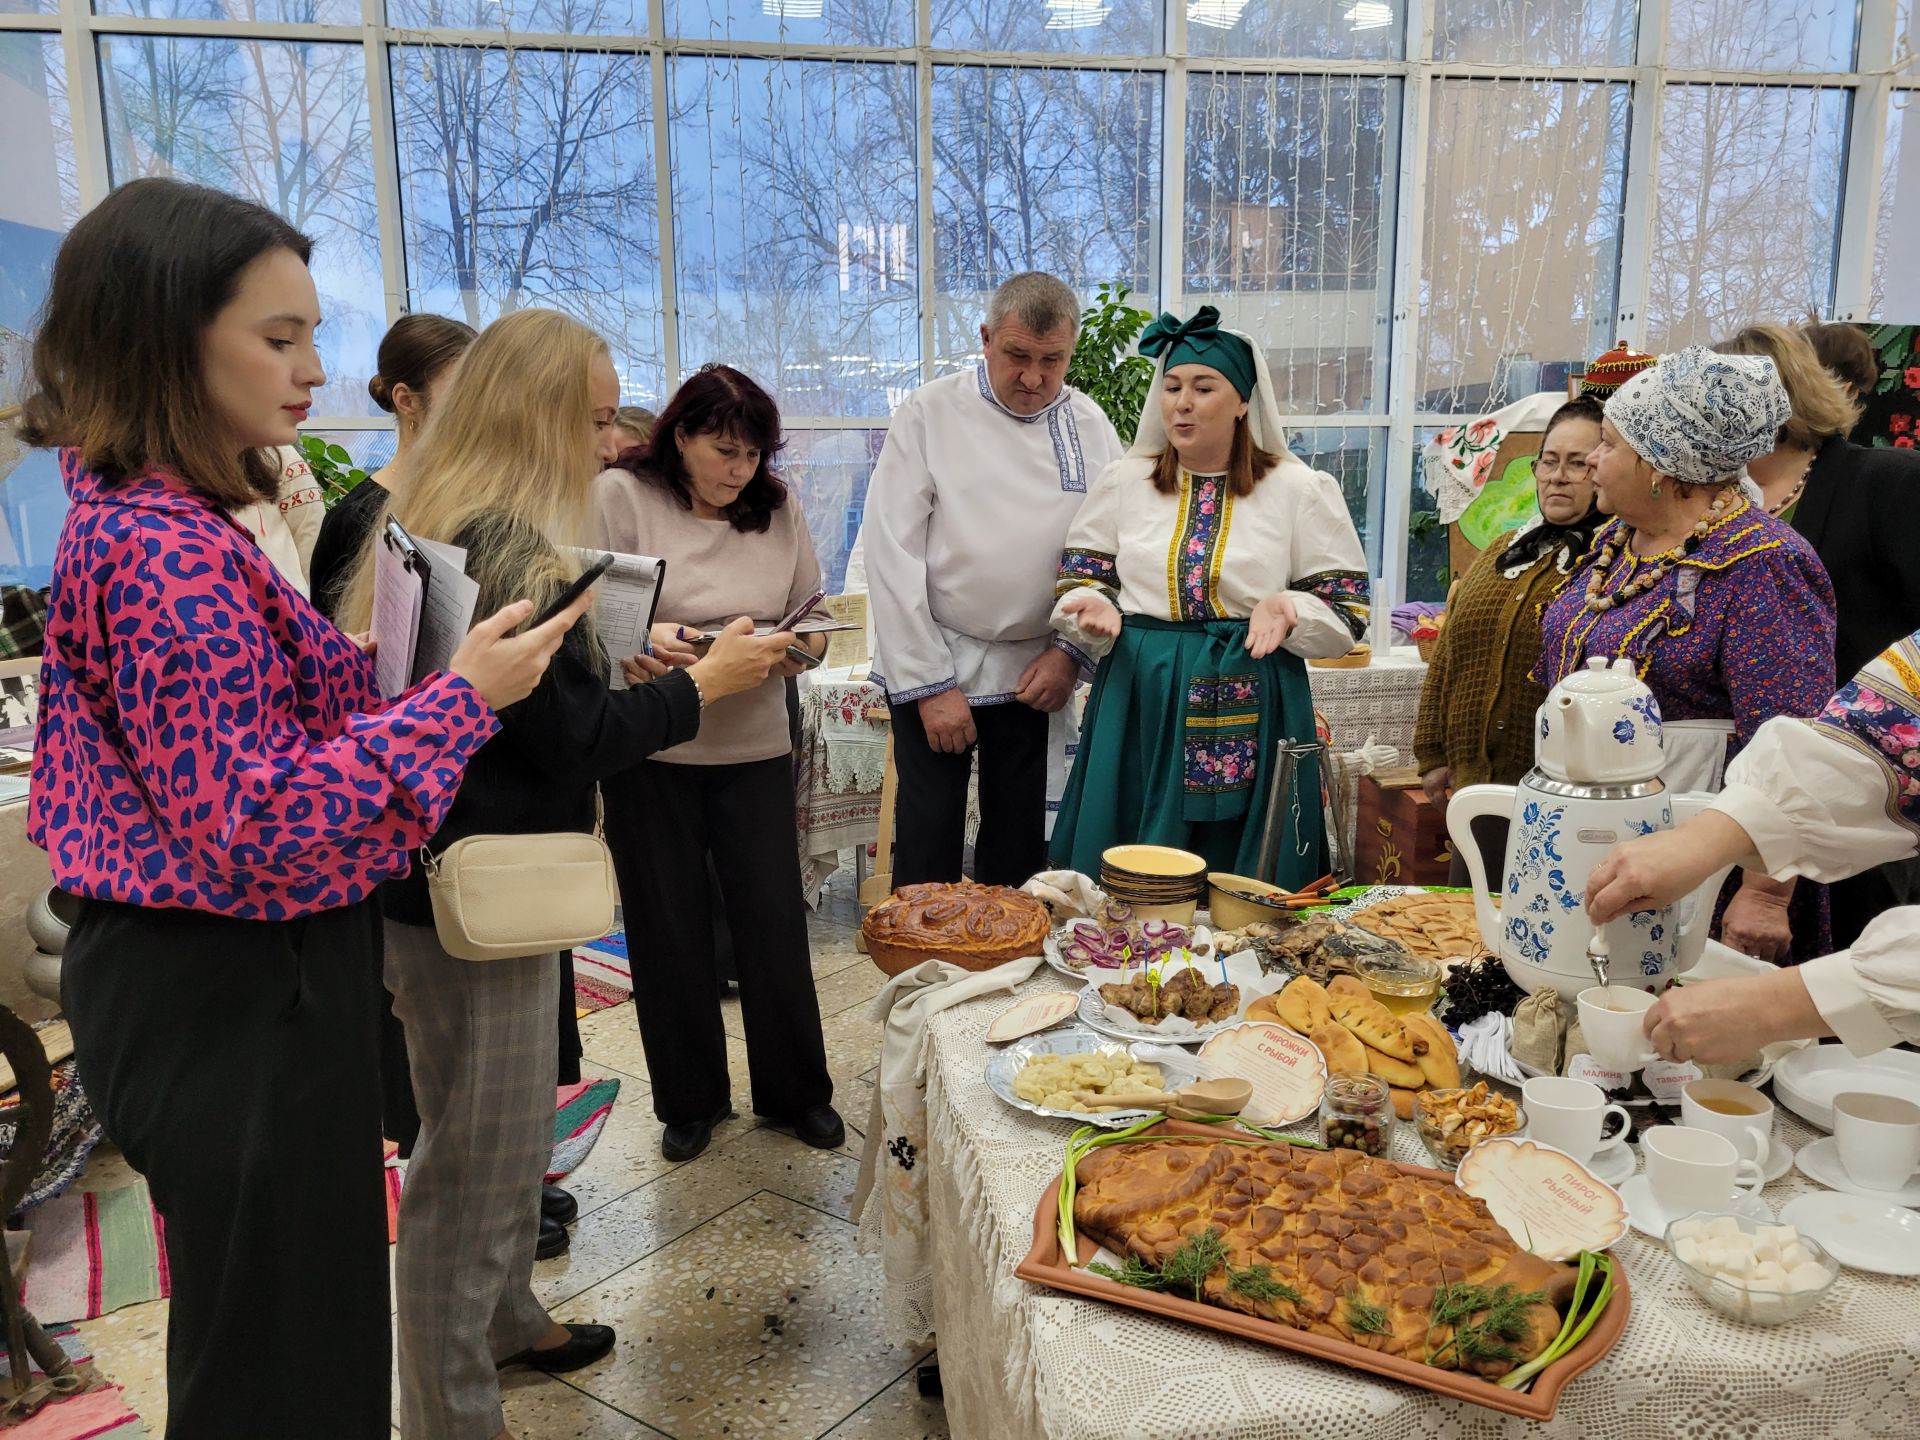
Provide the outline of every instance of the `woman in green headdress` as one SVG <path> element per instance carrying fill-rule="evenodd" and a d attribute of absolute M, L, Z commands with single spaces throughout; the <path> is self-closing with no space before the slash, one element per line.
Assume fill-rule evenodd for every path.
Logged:
<path fill-rule="evenodd" d="M 1061 565 L 1053 623 L 1066 639 L 1098 663 L 1077 756 L 1050 844 L 1055 862 L 1095 875 L 1105 848 L 1132 841 L 1173 845 L 1204 855 L 1212 869 L 1255 875 L 1267 817 L 1269 766 L 1284 741 L 1314 739 L 1314 713 L 1303 659 L 1343 655 L 1363 635 L 1369 611 L 1364 554 L 1337 482 L 1288 452 L 1264 355 L 1247 336 L 1220 328 L 1217 310 L 1207 305 L 1185 322 L 1165 313 L 1141 336 L 1140 350 L 1159 361 L 1132 450 L 1100 475 L 1072 527 Z M 1290 887 L 1312 880 L 1326 868 L 1316 772 L 1306 766 L 1313 802 L 1289 807 L 1265 879 Z"/>

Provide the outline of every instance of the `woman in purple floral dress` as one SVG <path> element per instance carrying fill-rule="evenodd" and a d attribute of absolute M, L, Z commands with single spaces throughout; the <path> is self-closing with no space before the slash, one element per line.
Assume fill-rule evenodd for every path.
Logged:
<path fill-rule="evenodd" d="M 1543 656 L 1534 677 L 1549 687 L 1594 657 L 1632 657 L 1668 723 L 1669 783 L 1681 789 L 1717 788 L 1725 760 L 1743 748 L 1766 718 L 1818 715 L 1833 689 L 1834 594 L 1831 582 L 1809 544 L 1790 527 L 1755 507 L 1737 488 L 1745 461 L 1769 452 L 1790 408 L 1771 359 L 1720 355 L 1698 348 L 1679 351 L 1625 385 L 1608 401 L 1601 445 L 1591 456 L 1601 508 L 1615 517 L 1543 616 Z M 1807 959 L 1827 949 L 1826 889 L 1747 871 L 1728 884 L 1720 937 L 1734 948 L 1767 960 Z M 1726 738 L 1707 734 L 1711 764 L 1694 764 L 1683 779 L 1672 766 L 1687 730 L 1673 722 L 1725 722 Z"/>

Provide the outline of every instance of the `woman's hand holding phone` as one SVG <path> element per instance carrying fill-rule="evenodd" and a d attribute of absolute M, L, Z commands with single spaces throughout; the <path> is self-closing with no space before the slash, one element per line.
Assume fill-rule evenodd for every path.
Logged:
<path fill-rule="evenodd" d="M 764 636 L 755 636 L 753 619 L 743 616 L 732 621 L 716 636 L 704 655 L 690 667 L 689 672 L 698 685 L 702 696 L 709 703 L 728 695 L 754 688 L 787 659 L 785 650 L 797 640 L 791 632 L 783 631 Z"/>
<path fill-rule="evenodd" d="M 531 694 L 543 676 L 554 653 L 561 647 L 567 632 L 593 602 L 590 593 L 582 593 L 554 617 L 518 636 L 510 634 L 533 612 L 532 601 L 515 601 L 473 627 L 454 654 L 447 668 L 467 681 L 496 712 Z"/>

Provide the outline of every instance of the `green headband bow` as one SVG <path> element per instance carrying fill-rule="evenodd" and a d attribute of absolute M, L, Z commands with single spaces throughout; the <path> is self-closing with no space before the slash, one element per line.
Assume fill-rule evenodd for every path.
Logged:
<path fill-rule="evenodd" d="M 1252 349 L 1244 339 L 1220 329 L 1218 309 L 1210 305 L 1200 307 L 1191 318 L 1183 322 L 1167 311 L 1146 327 L 1137 345 L 1142 354 L 1151 357 L 1164 356 L 1166 370 L 1182 364 L 1200 364 L 1216 370 L 1228 379 L 1243 400 L 1249 400 L 1256 383 L 1257 373 Z"/>

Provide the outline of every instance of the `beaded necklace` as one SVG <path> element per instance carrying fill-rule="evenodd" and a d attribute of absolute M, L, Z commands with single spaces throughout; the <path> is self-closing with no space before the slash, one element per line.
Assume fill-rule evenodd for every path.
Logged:
<path fill-rule="evenodd" d="M 1643 574 L 1631 578 L 1613 594 L 1603 593 L 1606 577 L 1624 546 L 1628 528 L 1622 524 L 1613 538 L 1609 539 L 1597 557 L 1586 586 L 1585 608 L 1599 614 L 1627 603 L 1650 590 L 1669 574 L 1686 554 L 1696 547 L 1725 511 L 1728 504 L 1728 491 L 1723 489 L 1709 510 L 1694 526 L 1692 532 L 1681 546 L 1648 558 L 1652 567 Z"/>

